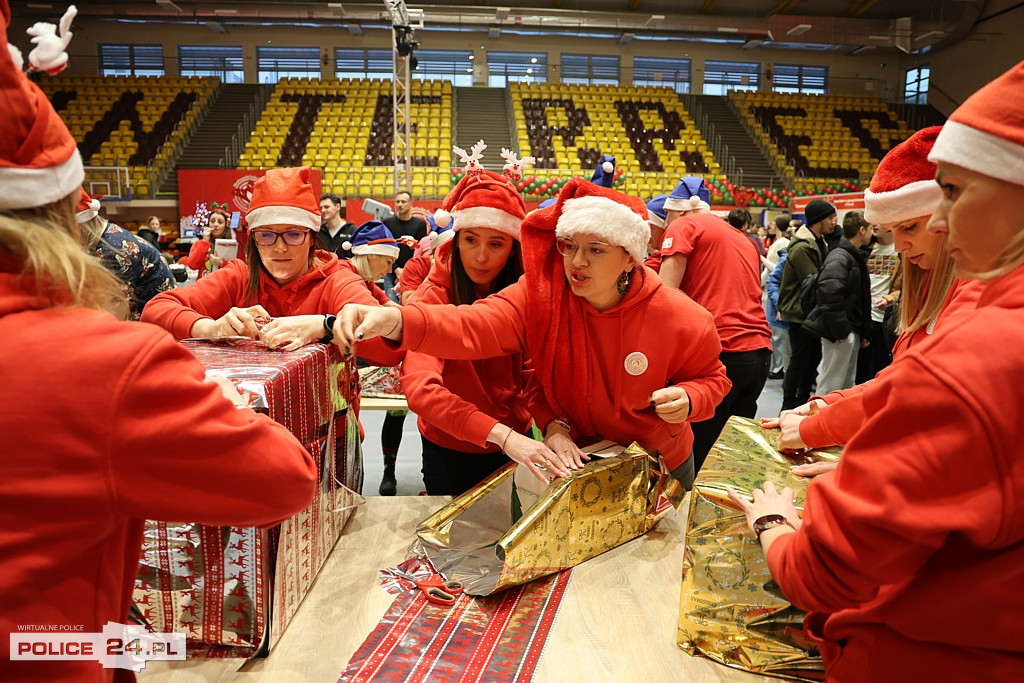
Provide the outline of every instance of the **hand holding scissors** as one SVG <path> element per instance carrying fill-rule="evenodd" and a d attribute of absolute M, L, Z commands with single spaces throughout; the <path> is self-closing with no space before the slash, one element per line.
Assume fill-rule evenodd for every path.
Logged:
<path fill-rule="evenodd" d="M 458 597 L 463 591 L 463 584 L 456 581 L 447 581 L 439 575 L 428 578 L 417 578 L 396 568 L 392 568 L 385 570 L 394 576 L 404 579 L 414 584 L 419 590 L 423 592 L 427 600 L 438 605 L 449 606 L 454 605 Z"/>

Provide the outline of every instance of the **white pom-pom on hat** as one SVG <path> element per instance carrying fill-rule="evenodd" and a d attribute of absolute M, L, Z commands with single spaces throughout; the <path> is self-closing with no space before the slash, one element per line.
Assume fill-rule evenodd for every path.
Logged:
<path fill-rule="evenodd" d="M 353 245 L 350 241 L 346 240 L 342 245 L 342 249 L 350 251 L 351 250 Z"/>
<path fill-rule="evenodd" d="M 602 165 L 602 169 L 603 169 L 605 173 L 612 173 L 614 170 L 614 164 L 609 161 L 605 161 Z"/>
<path fill-rule="evenodd" d="M 433 213 L 434 222 L 438 228 L 446 228 L 451 222 L 451 214 L 446 209 L 438 209 Z"/>

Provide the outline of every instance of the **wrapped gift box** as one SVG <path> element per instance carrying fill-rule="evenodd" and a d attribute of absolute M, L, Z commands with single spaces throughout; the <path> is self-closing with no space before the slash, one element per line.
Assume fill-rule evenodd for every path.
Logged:
<path fill-rule="evenodd" d="M 364 397 L 371 398 L 404 398 L 404 389 L 400 381 L 401 365 L 393 367 L 370 366 L 359 369 L 361 392 Z"/>
<path fill-rule="evenodd" d="M 727 486 L 748 497 L 768 479 L 780 489 L 787 486 L 794 490 L 797 509 L 802 509 L 810 479 L 793 476 L 789 469 L 795 464 L 839 457 L 839 449 L 812 451 L 798 457 L 781 454 L 776 447 L 779 431 L 762 429 L 757 421 L 732 416 L 702 466 L 691 495 L 686 536 L 677 644 L 692 655 L 701 654 L 727 665 L 756 673 L 805 680 L 825 680 L 821 658 L 803 629 L 804 612 L 791 605 L 770 575 L 761 547 L 750 533 L 744 516 L 727 496 Z"/>
<path fill-rule="evenodd" d="M 184 342 L 207 368 L 207 373 L 227 376 L 254 409 L 265 413 L 289 429 L 314 457 L 320 474 L 317 494 L 309 507 L 272 529 L 210 527 L 192 523 L 147 522 L 141 562 L 134 593 L 136 617 L 158 632 L 185 632 L 189 640 L 189 653 L 211 650 L 202 646 L 230 646 L 248 648 L 241 655 L 272 647 L 283 633 L 354 510 L 361 501 L 362 468 L 358 426 L 352 406 L 359 387 L 354 361 L 344 361 L 335 346 L 315 344 L 290 352 L 271 351 L 257 341 L 228 346 L 202 342 Z"/>
<path fill-rule="evenodd" d="M 584 450 L 602 455 L 566 477 L 553 480 L 545 487 L 529 471 L 512 462 L 423 521 L 416 530 L 424 550 L 436 569 L 447 577 L 465 584 L 467 594 L 485 595 L 575 566 L 649 531 L 666 512 L 681 504 L 685 493 L 679 483 L 660 469 L 658 460 L 635 444 L 627 448 L 605 442 Z"/>

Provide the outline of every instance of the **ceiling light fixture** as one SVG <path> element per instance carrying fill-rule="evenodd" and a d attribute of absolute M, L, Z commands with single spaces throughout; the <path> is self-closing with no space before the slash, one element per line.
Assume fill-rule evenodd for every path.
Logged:
<path fill-rule="evenodd" d="M 792 28 L 787 31 L 787 35 L 792 36 L 797 36 L 801 35 L 806 32 L 812 28 L 812 24 L 798 24 Z"/>

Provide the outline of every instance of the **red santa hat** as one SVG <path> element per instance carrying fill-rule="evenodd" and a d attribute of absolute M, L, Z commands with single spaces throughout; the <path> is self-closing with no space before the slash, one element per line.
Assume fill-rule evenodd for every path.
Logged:
<path fill-rule="evenodd" d="M 246 219 L 250 231 L 273 225 L 287 225 L 319 231 L 321 223 L 321 216 L 317 197 L 309 181 L 310 167 L 293 167 L 269 170 L 254 184 Z"/>
<path fill-rule="evenodd" d="M 80 198 L 76 208 L 76 220 L 79 225 L 88 222 L 97 216 L 101 205 L 98 199 L 93 198 L 88 195 L 84 188 L 80 187 Z"/>
<path fill-rule="evenodd" d="M 920 130 L 888 152 L 879 164 L 865 193 L 865 219 L 874 224 L 892 224 L 931 215 L 941 199 L 941 190 L 935 180 L 936 165 L 927 159 L 941 130 L 938 125 Z"/>
<path fill-rule="evenodd" d="M 570 238 L 577 233 L 586 233 L 595 235 L 611 244 L 621 246 L 640 264 L 644 261 L 650 236 L 647 207 L 641 199 L 574 177 L 563 187 L 556 204 L 537 213 L 538 219 L 555 222 L 555 236 L 563 239 Z"/>
<path fill-rule="evenodd" d="M 1024 185 L 1024 108 L 1020 105 L 1024 94 L 1024 61 L 977 91 L 955 110 L 943 127 L 928 158 L 933 162 L 945 162 L 1015 184 Z"/>
<path fill-rule="evenodd" d="M 24 75 L 9 49 L 0 49 L 0 121 L 4 121 L 4 133 L 0 137 L 0 209 L 24 209 L 46 205 L 68 196 L 79 188 L 84 179 L 83 164 L 74 139 L 42 91 Z M 0 0 L 0 23 L 5 45 L 10 16 L 7 0 Z"/>
<path fill-rule="evenodd" d="M 434 213 L 435 224 L 440 228 L 446 227 L 452 218 L 457 224 L 455 230 L 477 227 L 494 229 L 509 235 L 518 240 L 520 236 L 520 225 L 525 215 L 525 202 L 507 178 L 490 171 L 482 171 L 477 173 L 467 174 L 449 191 L 442 203 L 442 209 Z"/>

